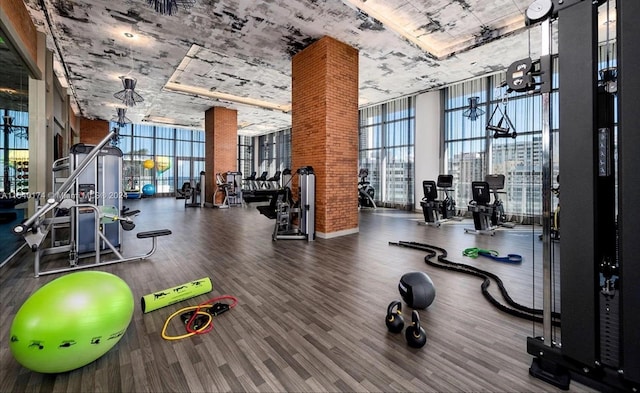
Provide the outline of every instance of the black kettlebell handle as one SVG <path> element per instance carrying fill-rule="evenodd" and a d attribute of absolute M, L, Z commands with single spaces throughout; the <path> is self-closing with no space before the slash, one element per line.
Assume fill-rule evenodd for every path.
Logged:
<path fill-rule="evenodd" d="M 392 321 L 395 317 L 393 310 L 393 309 L 397 307 L 397 314 L 401 314 L 401 302 L 399 301 L 393 301 L 388 305 L 387 312 L 387 320 Z"/>
<path fill-rule="evenodd" d="M 405 337 L 409 346 L 415 348 L 419 348 L 423 347 L 426 343 L 427 338 L 424 329 L 422 329 L 420 325 L 419 316 L 418 312 L 415 309 L 412 313 L 412 324 L 405 331 Z"/>
<path fill-rule="evenodd" d="M 385 322 L 388 330 L 392 333 L 400 333 L 404 327 L 404 321 L 401 314 L 401 301 L 394 301 L 389 304 L 387 310 L 387 314 Z"/>
<path fill-rule="evenodd" d="M 421 334 L 421 328 L 420 323 L 419 314 L 416 310 L 412 310 L 412 327 L 414 328 L 413 333 L 414 337 L 419 338 Z"/>

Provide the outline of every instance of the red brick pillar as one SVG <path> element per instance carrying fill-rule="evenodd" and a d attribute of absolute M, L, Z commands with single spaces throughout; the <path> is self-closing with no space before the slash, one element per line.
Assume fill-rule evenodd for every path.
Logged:
<path fill-rule="evenodd" d="M 358 50 L 330 37 L 323 37 L 294 56 L 292 60 L 292 170 L 305 166 L 313 166 L 316 177 L 316 231 L 318 237 L 334 237 L 358 232 L 358 194 L 357 190 L 358 154 Z"/>
<path fill-rule="evenodd" d="M 89 145 L 96 145 L 103 140 L 105 136 L 109 133 L 109 122 L 102 120 L 93 120 L 82 118 L 80 120 L 80 142 Z"/>
<path fill-rule="evenodd" d="M 223 201 L 222 194 L 218 195 L 215 202 L 213 198 L 216 188 L 216 173 L 224 173 L 237 170 L 237 132 L 238 128 L 237 123 L 237 111 L 221 107 L 214 107 L 209 109 L 205 113 L 205 149 L 206 195 L 205 202 L 218 204 Z"/>

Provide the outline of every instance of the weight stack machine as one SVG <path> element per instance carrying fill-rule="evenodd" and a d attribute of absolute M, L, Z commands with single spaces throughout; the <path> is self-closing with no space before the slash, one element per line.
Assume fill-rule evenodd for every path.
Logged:
<path fill-rule="evenodd" d="M 287 192 L 282 193 L 272 198 L 278 198 L 276 209 L 276 220 L 272 240 L 285 239 L 297 239 L 311 241 L 315 239 L 315 174 L 312 167 L 308 166 L 297 169 L 299 188 L 298 201 L 292 205 L 286 196 Z M 294 223 L 297 218 L 297 227 Z"/>
<path fill-rule="evenodd" d="M 71 190 L 73 199 L 77 205 L 88 204 L 103 207 L 110 206 L 114 214 L 119 215 L 122 209 L 122 153 L 119 148 L 112 146 L 104 146 L 99 153 L 80 174 Z M 80 255 L 91 252 L 95 252 L 96 248 L 95 227 L 101 224 L 96 222 L 94 209 L 80 207 L 71 209 L 72 231 L 72 239 L 71 244 L 76 244 L 76 253 Z M 95 146 L 82 144 L 75 144 L 70 151 L 70 164 L 73 172 Z M 116 222 L 102 225 L 102 232 L 113 246 L 119 247 L 121 238 L 121 226 Z M 108 250 L 107 244 L 100 244 L 100 250 Z"/>
<path fill-rule="evenodd" d="M 640 13 L 640 0 L 617 0 L 614 8 L 605 0 L 536 0 L 526 13 L 532 24 L 543 20 L 543 26 L 550 19 L 557 19 L 559 62 L 559 126 L 560 168 L 563 177 L 562 216 L 563 233 L 561 247 L 560 288 L 555 287 L 546 245 L 550 240 L 548 224 L 543 228 L 545 247 L 543 266 L 544 336 L 527 338 L 527 352 L 535 357 L 529 372 L 533 375 L 566 390 L 573 379 L 602 391 L 640 391 L 640 235 L 640 182 L 637 177 L 640 172 L 640 112 L 637 107 L 640 97 L 640 46 L 637 41 L 640 31 L 637 18 Z M 598 9 L 602 13 L 606 6 L 607 24 L 615 20 L 616 69 L 599 65 Z M 551 332 L 551 299 L 560 291 L 561 319 L 561 342 L 556 342 Z M 551 178 L 543 176 L 543 189 Z M 607 50 L 613 47 L 607 38 Z M 546 220 L 549 211 L 543 208 Z"/>

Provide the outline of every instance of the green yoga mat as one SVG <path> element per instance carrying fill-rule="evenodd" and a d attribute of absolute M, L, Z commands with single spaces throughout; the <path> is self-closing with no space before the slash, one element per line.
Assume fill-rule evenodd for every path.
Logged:
<path fill-rule="evenodd" d="M 141 299 L 141 305 L 143 313 L 147 313 L 179 302 L 212 291 L 212 285 L 211 280 L 207 277 L 193 281 L 180 285 L 145 295 Z"/>

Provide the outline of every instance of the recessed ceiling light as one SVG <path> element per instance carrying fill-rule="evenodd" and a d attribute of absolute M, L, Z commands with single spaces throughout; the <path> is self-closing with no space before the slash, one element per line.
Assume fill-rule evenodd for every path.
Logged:
<path fill-rule="evenodd" d="M 128 38 L 132 38 L 135 36 L 131 33 L 127 32 L 128 33 L 124 33 L 124 36 Z"/>

